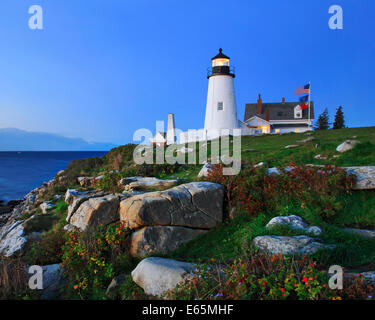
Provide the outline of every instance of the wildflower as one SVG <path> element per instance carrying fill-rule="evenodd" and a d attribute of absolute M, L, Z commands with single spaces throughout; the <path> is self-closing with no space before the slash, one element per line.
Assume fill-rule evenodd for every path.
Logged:
<path fill-rule="evenodd" d="M 303 280 L 303 282 L 307 282 L 309 280 L 305 277 L 301 280 Z"/>
<path fill-rule="evenodd" d="M 263 283 L 263 286 L 267 285 L 266 284 L 265 280 Z"/>
<path fill-rule="evenodd" d="M 220 293 L 218 293 L 215 297 L 215 298 L 224 296 Z"/>
<path fill-rule="evenodd" d="M 78 285 L 74 285 L 73 289 L 74 287 L 74 290 L 77 290 L 78 289 Z"/>

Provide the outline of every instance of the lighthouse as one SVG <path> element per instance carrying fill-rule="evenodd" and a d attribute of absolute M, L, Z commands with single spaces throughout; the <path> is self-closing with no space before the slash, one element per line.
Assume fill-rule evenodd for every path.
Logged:
<path fill-rule="evenodd" d="M 230 66 L 230 58 L 223 54 L 221 47 L 218 54 L 212 58 L 212 69 L 209 70 L 207 77 L 209 80 L 204 128 L 208 139 L 213 138 L 223 129 L 229 129 L 230 131 L 239 127 L 237 115 L 237 111 L 234 84 L 234 79 L 235 75 Z"/>

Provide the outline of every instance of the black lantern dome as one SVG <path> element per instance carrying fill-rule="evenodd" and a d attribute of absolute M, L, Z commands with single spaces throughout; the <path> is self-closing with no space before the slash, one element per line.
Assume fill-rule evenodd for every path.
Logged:
<path fill-rule="evenodd" d="M 210 78 L 211 76 L 220 75 L 229 75 L 233 77 L 235 77 L 233 70 L 233 68 L 231 71 L 230 64 L 230 58 L 224 54 L 223 55 L 222 48 L 220 48 L 218 54 L 211 59 L 212 61 L 212 69 L 208 69 L 208 76 L 206 77 Z"/>

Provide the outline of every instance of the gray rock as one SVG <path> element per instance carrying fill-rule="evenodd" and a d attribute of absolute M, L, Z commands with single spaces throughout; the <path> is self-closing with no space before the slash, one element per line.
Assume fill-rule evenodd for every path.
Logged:
<path fill-rule="evenodd" d="M 66 220 L 68 222 L 70 222 L 70 219 L 74 213 L 75 213 L 82 203 L 92 198 L 102 197 L 106 195 L 107 194 L 103 191 L 96 191 L 98 190 L 90 191 L 78 191 L 74 189 L 68 189 L 65 195 L 65 202 L 69 205 L 68 208 L 68 212 Z"/>
<path fill-rule="evenodd" d="M 78 177 L 77 180 L 79 184 L 83 187 L 87 187 L 90 186 L 91 182 L 94 178 L 95 177 Z"/>
<path fill-rule="evenodd" d="M 78 228 L 83 231 L 90 227 L 94 227 L 100 225 L 106 225 L 113 222 L 119 220 L 119 215 L 118 211 L 119 203 L 119 197 L 112 195 L 105 196 L 96 198 L 92 198 L 84 202 L 79 206 L 78 210 L 74 213 L 70 219 L 70 224 Z"/>
<path fill-rule="evenodd" d="M 122 274 L 121 275 L 114 277 L 111 282 L 107 288 L 106 292 L 106 296 L 110 299 L 114 299 L 115 298 L 114 294 L 114 290 L 117 288 L 126 281 L 127 274 Z"/>
<path fill-rule="evenodd" d="M 268 168 L 267 171 L 268 175 L 276 174 L 276 175 L 280 174 L 280 171 L 275 167 L 271 168 Z"/>
<path fill-rule="evenodd" d="M 348 167 L 342 168 L 348 173 L 346 174 L 351 174 L 355 176 L 356 178 L 356 182 L 354 187 L 352 188 L 355 190 L 364 190 L 375 189 L 375 166 L 358 166 L 356 167 Z"/>
<path fill-rule="evenodd" d="M 204 164 L 204 165 L 200 171 L 198 175 L 198 178 L 205 177 L 207 177 L 209 173 L 213 170 L 214 166 L 210 163 L 208 163 Z"/>
<path fill-rule="evenodd" d="M 145 257 L 154 254 L 167 254 L 174 251 L 182 244 L 192 240 L 196 237 L 209 231 L 206 230 L 196 229 L 174 226 L 152 226 L 143 228 L 133 233 L 131 238 L 130 251 L 131 255 L 135 257 Z"/>
<path fill-rule="evenodd" d="M 284 147 L 286 148 L 284 149 L 288 149 L 295 148 L 299 147 L 299 145 L 288 145 Z"/>
<path fill-rule="evenodd" d="M 269 222 L 266 226 L 267 229 L 269 229 L 276 226 L 287 226 L 293 229 L 297 230 L 301 230 L 316 235 L 320 235 L 322 231 L 319 227 L 315 226 L 311 227 L 300 217 L 295 215 L 292 215 L 288 216 L 279 216 L 272 219 Z"/>
<path fill-rule="evenodd" d="M 262 167 L 266 164 L 264 162 L 260 162 L 254 165 L 252 166 L 255 168 Z"/>
<path fill-rule="evenodd" d="M 314 137 L 307 137 L 307 138 L 296 142 L 305 143 L 309 142 L 315 139 L 314 138 Z"/>
<path fill-rule="evenodd" d="M 74 226 L 70 224 L 68 224 L 64 226 L 63 229 L 67 232 L 69 233 L 75 231 L 77 228 Z"/>
<path fill-rule="evenodd" d="M 327 158 L 327 157 L 320 154 L 318 154 L 314 156 L 314 159 L 321 160 L 326 160 Z"/>
<path fill-rule="evenodd" d="M 61 265 L 57 264 L 52 264 L 54 265 L 50 265 L 42 266 L 43 270 L 43 288 L 40 295 L 40 298 L 44 300 L 52 300 L 58 298 L 58 297 L 60 293 L 60 288 L 63 282 L 63 269 L 59 270 Z"/>
<path fill-rule="evenodd" d="M 375 271 L 367 271 L 365 272 L 345 272 L 344 275 L 345 278 L 351 278 L 353 279 L 358 278 L 358 274 L 360 274 L 363 278 L 365 284 L 369 284 L 373 286 L 375 285 Z"/>
<path fill-rule="evenodd" d="M 136 229 L 145 226 L 163 225 L 180 226 L 184 226 L 192 228 L 209 229 L 214 227 L 223 219 L 223 205 L 224 189 L 222 185 L 209 182 L 193 182 L 177 186 L 168 190 L 148 193 L 134 196 L 120 202 L 120 218 L 130 229 Z"/>
<path fill-rule="evenodd" d="M 366 238 L 374 238 L 375 236 L 375 230 L 360 229 L 352 228 L 343 228 L 343 231 L 350 233 Z"/>
<path fill-rule="evenodd" d="M 169 290 L 174 289 L 178 284 L 191 276 L 192 266 L 190 263 L 182 262 L 170 259 L 166 259 L 155 257 L 147 258 L 141 261 L 131 273 L 133 281 L 143 288 L 146 294 L 161 297 Z"/>
<path fill-rule="evenodd" d="M 77 196 L 78 192 L 76 189 L 69 189 L 66 192 L 65 197 L 65 201 L 69 206 L 73 201 L 76 196 Z"/>
<path fill-rule="evenodd" d="M 124 186 L 126 191 L 137 190 L 149 191 L 156 190 L 163 190 L 171 188 L 177 185 L 178 184 L 178 180 L 164 180 L 153 177 L 131 177 L 127 178 L 124 178 L 120 180 L 119 185 Z"/>
<path fill-rule="evenodd" d="M 358 142 L 359 141 L 351 140 L 346 140 L 346 141 L 339 145 L 336 149 L 336 151 L 342 153 L 350 150 L 354 148 L 354 147 Z"/>
<path fill-rule="evenodd" d="M 22 249 L 27 241 L 25 234 L 24 228 L 22 224 L 23 221 L 18 221 L 6 227 L 6 229 L 2 232 L 0 244 L 0 253 L 7 257 L 11 256 Z"/>
<path fill-rule="evenodd" d="M 46 201 L 41 204 L 40 204 L 39 208 L 41 209 L 43 214 L 47 214 L 48 212 L 48 210 L 52 209 L 54 205 L 52 202 L 53 201 Z"/>
<path fill-rule="evenodd" d="M 308 254 L 312 254 L 316 252 L 321 249 L 332 249 L 336 246 L 332 245 L 326 245 L 321 243 L 310 237 L 304 236 L 295 236 L 291 237 L 287 236 L 275 236 L 271 235 L 269 236 L 260 236 L 256 237 L 253 241 L 254 245 L 263 251 L 266 251 L 272 254 L 277 254 L 290 255 L 299 254 L 303 255 Z"/>

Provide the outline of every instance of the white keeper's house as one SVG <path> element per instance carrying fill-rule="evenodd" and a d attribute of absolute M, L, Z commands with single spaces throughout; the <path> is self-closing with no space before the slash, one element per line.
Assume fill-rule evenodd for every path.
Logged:
<path fill-rule="evenodd" d="M 263 103 L 260 94 L 257 103 L 250 104 L 246 104 L 245 109 L 244 121 L 241 123 L 249 130 L 251 134 L 274 133 L 301 132 L 312 130 L 312 123 L 314 119 L 314 106 L 313 102 L 310 102 L 310 107 L 302 110 L 300 102 L 285 102 L 285 98 L 282 98 L 282 102 L 278 103 Z"/>

